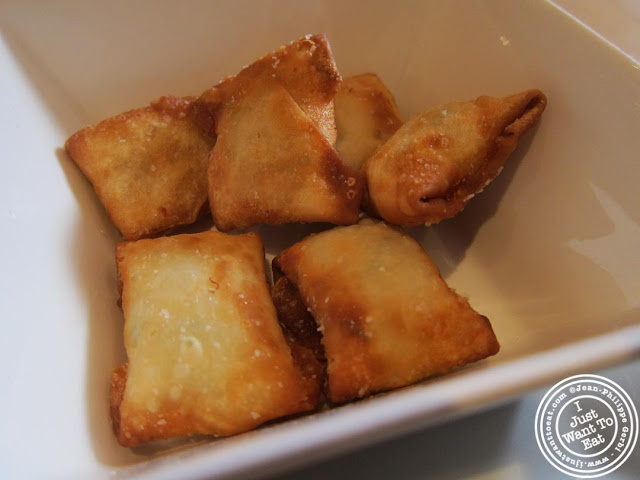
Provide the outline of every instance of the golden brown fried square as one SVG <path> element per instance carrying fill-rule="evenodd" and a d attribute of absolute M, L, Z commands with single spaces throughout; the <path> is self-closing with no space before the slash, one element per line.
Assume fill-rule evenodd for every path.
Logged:
<path fill-rule="evenodd" d="M 538 90 L 528 90 L 517 94 L 500 98 L 483 96 L 474 101 L 449 103 L 425 112 L 409 120 L 365 163 L 368 186 L 368 211 L 392 224 L 410 226 L 435 223 L 459 213 L 473 196 L 481 191 L 497 176 L 522 135 L 536 124 L 545 108 L 547 100 L 544 94 Z"/>
<path fill-rule="evenodd" d="M 65 144 L 66 150 L 92 184 L 107 213 L 124 238 L 130 240 L 156 235 L 174 227 L 193 223 L 206 205 L 207 201 L 206 169 L 210 152 L 215 142 L 213 138 L 201 132 L 189 116 L 189 108 L 192 98 L 164 97 L 147 107 L 130 111 L 85 128 L 71 136 Z"/>
<path fill-rule="evenodd" d="M 335 112 L 338 135 L 336 148 L 342 160 L 348 165 L 359 169 L 369 157 L 399 129 L 403 122 L 392 94 L 376 74 L 372 73 L 366 73 L 349 77 L 344 77 L 342 86 L 334 98 Z"/>
<path fill-rule="evenodd" d="M 117 261 L 122 287 L 122 306 L 125 318 L 124 340 L 128 356 L 128 364 L 115 370 L 112 378 L 111 407 L 113 423 L 119 442 L 126 447 L 151 440 L 198 434 L 225 436 L 249 430 L 271 419 L 313 409 L 318 401 L 318 390 L 310 391 L 308 382 L 296 368 L 276 316 L 265 275 L 263 246 L 258 236 L 251 234 L 232 236 L 210 230 L 203 233 L 124 242 L 117 246 Z"/>
<path fill-rule="evenodd" d="M 351 224 L 357 222 L 364 185 L 364 173 L 344 165 L 333 148 L 283 86 L 274 80 L 255 81 L 242 96 L 226 104 L 218 125 L 218 139 L 211 156 L 208 170 L 209 200 L 216 227 L 222 231 L 245 228 L 257 224 L 280 224 L 296 222 L 326 222 L 338 224 Z"/>
<path fill-rule="evenodd" d="M 216 130 L 217 119 L 225 103 L 238 100 L 257 82 L 267 79 L 274 79 L 283 86 L 302 110 L 307 115 L 331 145 L 335 145 L 336 137 L 336 129 L 333 102 L 333 98 L 341 83 L 341 78 L 336 66 L 329 44 L 324 35 L 308 35 L 266 55 L 245 68 L 235 76 L 228 77 L 212 88 L 203 93 L 196 102 L 205 131 Z M 208 112 L 211 117 L 208 122 L 204 112 Z"/>
<path fill-rule="evenodd" d="M 497 353 L 499 346 L 488 319 L 474 311 L 466 300 L 450 289 L 441 277 L 437 268 L 419 244 L 409 236 L 382 223 L 364 221 L 356 225 L 337 228 L 307 237 L 286 250 L 274 259 L 274 264 L 298 291 L 299 297 L 315 320 L 321 332 L 327 363 L 327 394 L 330 401 L 340 403 L 381 391 L 408 385 L 427 377 L 442 373 Z"/>

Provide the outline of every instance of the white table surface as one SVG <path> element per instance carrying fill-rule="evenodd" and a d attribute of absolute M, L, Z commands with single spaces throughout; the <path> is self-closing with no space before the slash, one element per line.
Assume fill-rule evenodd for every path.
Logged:
<path fill-rule="evenodd" d="M 558 479 L 572 478 L 554 469 L 541 454 L 535 439 L 534 422 L 538 405 L 551 384 L 484 412 L 421 430 L 394 440 L 381 442 L 373 446 L 268 478 L 285 480 L 356 479 L 380 480 L 385 479 L 479 480 Z M 640 0 L 556 0 L 555 3 L 636 61 L 640 61 Z M 640 351 L 638 356 L 627 363 L 597 372 L 584 371 L 604 376 L 614 381 L 627 391 L 638 409 L 640 406 Z M 640 446 L 637 445 L 630 458 L 617 470 L 601 478 L 623 480 L 640 479 Z"/>

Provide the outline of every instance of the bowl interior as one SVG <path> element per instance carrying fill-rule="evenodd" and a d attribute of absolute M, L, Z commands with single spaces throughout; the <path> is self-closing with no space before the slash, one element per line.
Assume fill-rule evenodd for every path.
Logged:
<path fill-rule="evenodd" d="M 119 448 L 106 418 L 109 371 L 125 358 L 122 343 L 122 316 L 117 307 L 113 249 L 119 236 L 108 221 L 91 188 L 61 149 L 67 136 L 86 125 L 146 103 L 164 94 L 196 95 L 265 53 L 307 33 L 326 33 L 343 76 L 372 70 L 387 83 L 406 117 L 447 101 L 472 99 L 480 95 L 505 95 L 533 87 L 543 90 L 550 101 L 540 124 L 522 140 L 499 177 L 456 218 L 410 231 L 424 245 L 451 286 L 468 298 L 475 309 L 489 317 L 502 346 L 501 354 L 455 375 L 456 380 L 477 368 L 489 368 L 640 324 L 640 289 L 640 204 L 637 193 L 640 111 L 640 72 L 637 65 L 545 2 L 357 2 L 340 0 L 320 2 L 74 2 L 59 2 L 55 8 L 26 4 L 2 5 L 2 34 L 11 63 L 9 88 L 26 98 L 26 115 L 35 127 L 32 133 L 19 132 L 13 142 L 46 166 L 47 180 L 24 183 L 14 200 L 56 214 L 39 225 L 28 216 L 29 229 L 44 228 L 51 241 L 36 259 L 24 257 L 28 269 L 36 261 L 48 269 L 57 308 L 48 312 L 42 305 L 28 307 L 37 327 L 46 320 L 55 348 L 43 339 L 21 349 L 20 358 L 31 358 L 21 369 L 50 386 L 64 386 L 65 397 L 44 410 L 42 417 L 57 408 L 56 431 L 69 429 L 69 418 L 78 431 L 69 434 L 69 453 L 56 446 L 56 435 L 42 432 L 48 459 L 63 469 L 105 470 L 150 459 L 152 452 Z M 314 229 L 310 226 L 289 226 L 280 228 L 260 227 L 270 257 Z M 66 351 L 59 363 L 43 364 L 43 357 L 60 358 L 60 346 Z M 7 400 L 17 405 L 19 387 L 16 383 Z M 15 166 L 28 179 L 29 164 Z M 413 388 L 431 388 L 429 380 Z M 79 465 L 70 458 L 87 457 Z M 218 443 L 242 441 L 235 437 Z"/>

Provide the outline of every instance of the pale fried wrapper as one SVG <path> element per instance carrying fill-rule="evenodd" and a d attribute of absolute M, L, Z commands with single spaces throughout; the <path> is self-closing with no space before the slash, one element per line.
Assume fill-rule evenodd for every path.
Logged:
<path fill-rule="evenodd" d="M 436 267 L 419 244 L 410 237 L 384 224 L 370 221 L 347 227 L 338 227 L 306 238 L 287 249 L 273 261 L 276 266 L 297 289 L 301 300 L 308 309 L 322 335 L 322 342 L 327 363 L 327 395 L 330 402 L 341 403 L 378 392 L 408 385 L 427 377 L 443 373 L 497 353 L 499 345 L 487 318 L 474 311 L 466 300 L 447 286 Z"/>
<path fill-rule="evenodd" d="M 208 171 L 209 200 L 216 227 L 222 231 L 247 228 L 256 224 L 280 224 L 296 222 L 327 222 L 337 224 L 351 224 L 357 221 L 364 188 L 364 174 L 343 164 L 334 149 L 280 83 L 272 80 L 254 82 L 243 96 L 226 104 L 218 125 L 218 139 L 211 156 Z"/>
<path fill-rule="evenodd" d="M 469 200 L 497 176 L 522 135 L 537 123 L 547 103 L 545 95 L 538 90 L 528 90 L 514 95 L 498 98 L 483 96 L 474 101 L 449 103 L 415 116 L 399 129 L 365 164 L 368 189 L 366 204 L 369 212 L 393 224 L 407 226 L 436 223 L 460 212 Z"/>
<path fill-rule="evenodd" d="M 125 446 L 134 446 L 147 441 L 200 434 L 226 436 L 250 430 L 269 420 L 313 409 L 318 401 L 318 391 L 310 386 L 297 368 L 279 325 L 266 280 L 262 242 L 255 234 L 231 235 L 210 231 L 204 233 L 125 242 L 117 246 L 117 263 L 123 286 L 122 305 L 125 318 L 124 338 L 129 364 L 113 371 L 111 392 L 111 417 L 119 442 Z"/>
<path fill-rule="evenodd" d="M 192 98 L 164 97 L 150 106 L 130 111 L 105 120 L 81 130 L 70 137 L 65 144 L 66 151 L 92 184 L 109 217 L 127 241 L 157 235 L 175 227 L 194 223 L 207 205 L 207 193 L 206 170 L 209 156 L 215 140 L 202 132 L 190 118 L 189 110 Z"/>
<path fill-rule="evenodd" d="M 324 35 L 307 35 L 268 54 L 242 69 L 238 74 L 226 78 L 214 87 L 206 91 L 198 98 L 196 105 L 199 109 L 203 127 L 210 132 L 215 132 L 218 118 L 225 104 L 241 98 L 254 83 L 268 79 L 273 79 L 285 88 L 302 110 L 311 120 L 331 145 L 335 145 L 336 133 L 333 99 L 342 81 L 334 60 L 328 41 Z"/>

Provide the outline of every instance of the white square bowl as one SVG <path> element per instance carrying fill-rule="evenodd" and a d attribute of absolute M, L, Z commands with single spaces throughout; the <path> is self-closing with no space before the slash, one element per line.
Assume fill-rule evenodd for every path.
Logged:
<path fill-rule="evenodd" d="M 480 409 L 581 369 L 596 368 L 624 360 L 640 351 L 640 71 L 637 64 L 547 2 L 478 1 L 364 2 L 341 0 L 317 2 L 83 2 L 73 0 L 45 4 L 6 2 L 0 6 L 4 175 L 0 176 L 3 334 L 0 338 L 0 363 L 5 381 L 0 406 L 4 416 L 0 433 L 0 463 L 8 476 L 98 477 L 113 474 L 151 478 L 228 478 L 275 471 Z M 164 94 L 195 95 L 260 56 L 307 33 L 326 33 L 343 75 L 374 70 L 388 84 L 406 116 L 446 101 L 472 99 L 482 94 L 503 95 L 535 87 L 545 91 L 550 102 L 539 126 L 523 140 L 500 176 L 457 217 L 433 227 L 411 229 L 437 263 L 448 282 L 490 319 L 503 348 L 498 356 L 451 374 L 391 393 L 230 438 L 200 444 L 164 455 L 145 449 L 129 450 L 118 446 L 109 426 L 107 398 L 110 370 L 123 360 L 122 315 L 118 309 L 113 252 L 118 238 L 90 186 L 61 149 L 66 138 L 85 125 L 144 104 Z M 305 228 L 264 229 L 271 256 L 302 235 Z"/>

